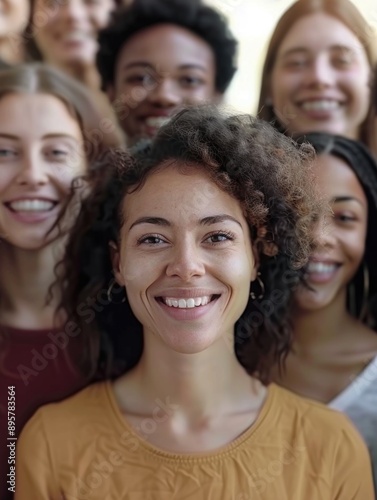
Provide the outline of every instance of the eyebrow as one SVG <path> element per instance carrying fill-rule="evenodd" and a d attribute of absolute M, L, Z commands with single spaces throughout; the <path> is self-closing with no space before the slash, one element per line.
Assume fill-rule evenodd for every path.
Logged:
<path fill-rule="evenodd" d="M 122 70 L 126 70 L 134 68 L 141 67 L 145 69 L 149 69 L 153 71 L 154 72 L 156 72 L 156 68 L 150 63 L 146 61 L 136 61 L 127 64 L 123 66 Z M 186 63 L 188 64 L 183 64 L 178 67 L 178 69 L 182 70 L 187 69 L 198 69 L 204 71 L 208 68 L 200 64 L 194 63 Z"/>
<path fill-rule="evenodd" d="M 73 141 L 77 141 L 76 140 L 72 135 L 64 133 L 49 133 L 51 134 L 46 134 L 41 138 L 43 139 L 58 138 L 65 138 L 69 139 Z M 16 135 L 5 133 L 1 133 L 0 131 L 0 138 L 3 138 L 12 140 L 16 141 L 20 140 L 20 137 Z"/>
<path fill-rule="evenodd" d="M 236 223 L 242 228 L 241 224 L 238 220 L 231 216 L 227 214 L 222 214 L 214 216 L 209 216 L 204 218 L 199 221 L 200 225 L 208 226 L 226 221 L 230 221 Z M 160 226 L 165 227 L 171 227 L 174 225 L 166 219 L 158 217 L 153 217 L 145 216 L 147 217 L 142 217 L 138 219 L 130 226 L 129 231 L 136 225 L 145 224 L 151 224 Z"/>
<path fill-rule="evenodd" d="M 358 203 L 362 206 L 364 206 L 364 204 L 357 198 L 350 196 L 337 196 L 333 198 L 332 198 L 331 202 L 334 203 L 339 203 L 343 202 L 354 201 Z"/>
<path fill-rule="evenodd" d="M 294 54 L 299 53 L 309 53 L 310 49 L 307 47 L 302 46 L 304 47 L 296 47 L 289 49 L 282 54 L 281 56 L 283 57 L 287 57 Z M 351 47 L 350 47 L 338 44 L 337 44 L 329 46 L 331 47 L 328 48 L 333 51 L 338 50 L 345 51 L 350 53 L 354 53 L 356 51 Z"/>

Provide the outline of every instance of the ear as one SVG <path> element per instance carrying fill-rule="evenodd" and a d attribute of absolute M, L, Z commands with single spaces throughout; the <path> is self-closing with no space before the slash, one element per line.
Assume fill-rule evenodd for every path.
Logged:
<path fill-rule="evenodd" d="M 114 85 L 112 84 L 108 84 L 108 85 L 106 88 L 106 95 L 107 95 L 110 102 L 111 103 L 113 103 L 115 99 L 115 92 Z"/>
<path fill-rule="evenodd" d="M 256 280 L 258 270 L 259 266 L 259 256 L 255 247 L 253 246 L 252 250 L 253 258 L 254 262 L 252 267 L 251 268 L 250 278 L 250 282 L 252 282 Z"/>
<path fill-rule="evenodd" d="M 268 96 L 267 96 L 264 103 L 267 106 L 272 107 L 273 105 L 273 101 L 272 97 Z"/>
<path fill-rule="evenodd" d="M 222 93 L 218 91 L 216 91 L 213 97 L 211 103 L 217 106 L 218 106 L 223 103 L 224 97 L 224 93 Z"/>
<path fill-rule="evenodd" d="M 118 246 L 115 242 L 111 241 L 110 243 L 109 241 L 109 247 L 112 265 L 114 276 L 118 284 L 122 286 L 126 286 L 122 275 L 120 271 L 120 254 Z"/>

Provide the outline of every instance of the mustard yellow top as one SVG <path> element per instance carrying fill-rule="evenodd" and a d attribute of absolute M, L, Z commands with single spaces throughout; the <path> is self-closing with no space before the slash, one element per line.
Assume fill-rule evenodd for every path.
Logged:
<path fill-rule="evenodd" d="M 65 401 L 41 407 L 29 422 L 21 435 L 16 452 L 16 500 L 239 500 L 374 500 L 370 460 L 364 444 L 356 431 L 345 416 L 317 403 L 300 398 L 273 384 L 269 386 L 266 401 L 255 423 L 235 441 L 219 450 L 198 454 L 179 454 L 162 451 L 148 443 L 148 437 L 171 410 L 169 402 L 157 400 L 153 418 L 145 419 L 141 427 L 145 439 L 136 434 L 124 418 L 114 397 L 110 382 L 94 384 Z"/>

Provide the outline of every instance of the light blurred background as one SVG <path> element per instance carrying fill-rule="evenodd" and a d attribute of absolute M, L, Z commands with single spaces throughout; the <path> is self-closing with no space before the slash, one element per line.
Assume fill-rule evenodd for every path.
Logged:
<path fill-rule="evenodd" d="M 259 91 L 261 70 L 268 42 L 274 28 L 280 16 L 296 0 L 205 0 L 218 9 L 229 18 L 231 29 L 240 42 L 239 51 L 239 69 L 227 93 L 226 103 L 237 110 L 252 113 L 256 113 Z M 354 0 L 353 2 L 359 9 L 373 27 L 377 30 L 377 0 Z"/>

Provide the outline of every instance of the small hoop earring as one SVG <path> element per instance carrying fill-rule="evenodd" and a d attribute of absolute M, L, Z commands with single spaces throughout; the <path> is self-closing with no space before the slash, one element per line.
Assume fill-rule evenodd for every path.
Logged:
<path fill-rule="evenodd" d="M 111 303 L 116 303 L 116 302 L 113 301 L 112 292 L 114 287 L 116 283 L 115 279 L 110 285 L 107 291 L 107 298 L 110 304 Z M 126 301 L 126 297 L 124 296 L 120 302 L 117 303 L 122 303 L 123 303 Z"/>
<path fill-rule="evenodd" d="M 263 299 L 265 291 L 265 286 L 261 278 L 261 274 L 259 271 L 257 274 L 256 280 L 254 280 L 258 282 L 260 290 L 258 295 L 256 295 L 254 291 L 251 291 L 250 294 L 250 298 L 253 300 L 259 300 Z"/>

